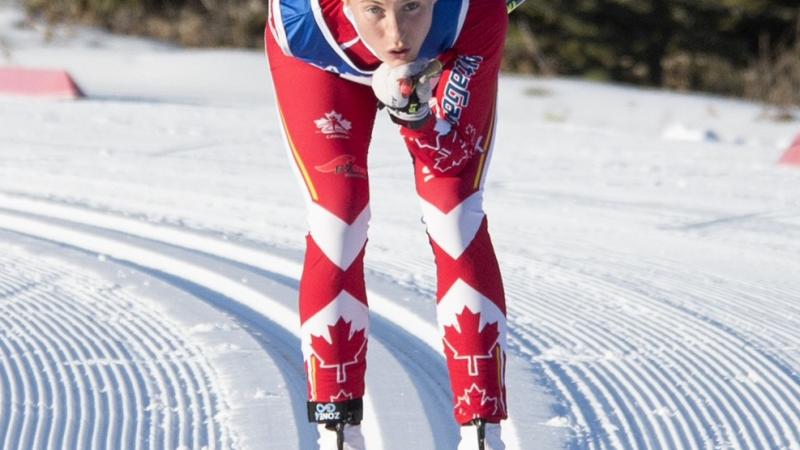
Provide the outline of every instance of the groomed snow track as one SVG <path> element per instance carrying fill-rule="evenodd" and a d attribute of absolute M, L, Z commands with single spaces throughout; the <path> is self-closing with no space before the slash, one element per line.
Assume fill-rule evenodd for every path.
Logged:
<path fill-rule="evenodd" d="M 568 409 L 567 415 L 576 436 L 571 447 L 604 449 L 701 448 L 794 449 L 800 440 L 800 378 L 790 362 L 698 311 L 670 300 L 703 301 L 711 314 L 722 307 L 738 321 L 762 328 L 770 324 L 769 314 L 753 317 L 747 295 L 767 295 L 785 308 L 800 313 L 793 301 L 800 293 L 789 287 L 761 288 L 703 273 L 677 273 L 674 265 L 656 261 L 633 265 L 622 255 L 607 254 L 603 261 L 591 261 L 577 242 L 570 248 L 578 264 L 555 267 L 534 262 L 529 270 L 549 274 L 539 279 L 508 278 L 509 292 L 539 292 L 534 302 L 512 299 L 511 316 L 521 323 L 512 329 L 512 349 L 531 356 L 552 391 Z M 295 316 L 288 301 L 297 285 L 298 261 L 183 230 L 141 222 L 103 212 L 34 199 L 5 195 L 0 197 L 1 228 L 103 255 L 177 285 L 248 323 L 255 330 L 281 337 L 286 355 L 296 353 Z M 199 443 L 208 438 L 224 447 L 220 430 L 188 427 L 215 423 L 182 414 L 142 418 L 142 410 L 126 412 L 131 405 L 115 405 L 112 399 L 91 398 L 97 384 L 136 392 L 136 381 L 153 377 L 122 375 L 122 369 L 143 370 L 117 363 L 112 350 L 91 350 L 92 343 L 68 338 L 58 343 L 38 344 L 47 353 L 60 346 L 78 346 L 95 371 L 68 366 L 77 387 L 66 397 L 94 403 L 86 411 L 111 411 L 126 419 L 119 425 L 96 418 L 91 432 L 69 431 L 56 419 L 50 433 L 34 419 L 38 414 L 16 414 L 29 424 L 6 420 L 6 430 L 27 430 L 4 448 L 24 448 L 34 442 L 85 439 L 89 442 L 136 443 L 137 432 L 156 419 L 171 432 L 146 437 L 147 448 L 168 448 L 175 443 Z M 398 389 L 419 390 L 418 395 L 435 399 L 438 411 L 428 411 L 428 438 L 419 441 L 419 445 L 445 449 L 454 445 L 454 429 L 448 424 L 449 402 L 444 365 L 434 349 L 439 340 L 433 327 L 422 324 L 414 337 L 401 327 L 414 316 L 371 291 L 372 308 L 380 313 L 374 322 L 370 351 L 396 363 L 396 367 L 369 367 L 374 385 L 398 382 Z M 3 405 L 45 405 L 59 394 L 48 393 L 50 382 L 32 374 L 54 374 L 68 369 L 32 360 L 7 374 Z M 157 369 L 158 388 L 177 411 L 213 410 L 207 396 L 181 396 L 178 380 L 203 380 L 202 367 L 171 368 L 193 358 L 157 359 L 169 367 Z M 390 442 L 406 438 L 380 427 L 393 420 L 375 412 L 376 404 L 367 405 L 375 425 L 367 428 L 372 441 L 384 448 L 404 448 Z M 601 297 L 619 299 L 598 309 L 604 324 L 565 319 L 561 311 L 584 307 Z M 284 375 L 296 402 L 303 394 L 302 374 L 295 363 Z M 614 308 L 641 308 L 640 321 L 623 323 L 615 317 Z M 3 349 L 15 363 L 27 359 L 12 355 L 41 354 L 42 349 L 26 352 L 4 338 Z M 25 335 L 41 340 L 40 325 L 21 322 L 8 328 L 13 336 L 28 327 Z M 142 333 L 161 345 L 175 341 L 162 326 Z M 23 298 L 26 288 L 13 279 L 2 285 L 7 297 Z M 285 426 L 302 430 L 303 410 L 297 407 Z M 797 330 L 785 327 L 774 331 L 787 342 L 798 342 Z M 541 329 L 526 327 L 525 317 L 546 317 Z M 98 330 L 93 342 L 104 342 L 118 330 Z M 377 402 L 396 407 L 397 397 L 370 395 Z M 577 278 L 585 288 L 578 293 L 569 287 Z M 75 323 L 65 322 L 64 336 L 74 332 Z M 682 286 L 706 286 L 705 290 L 680 290 Z M 313 443 L 298 441 L 298 446 L 305 449 Z M 399 421 L 415 420 L 401 415 L 392 419 Z M 76 415 L 78 408 L 60 407 Z M 144 315 L 146 323 L 159 323 Z"/>
<path fill-rule="evenodd" d="M 215 416 L 220 410 L 211 380 L 212 375 L 199 350 L 153 312 L 137 306 L 138 300 L 126 292 L 116 292 L 114 284 L 85 275 L 77 268 L 44 258 L 16 255 L 6 247 L 0 260 L 0 434 L 0 444 L 3 449 L 41 449 L 118 448 L 141 449 L 224 447 L 229 445 L 227 431 Z"/>
<path fill-rule="evenodd" d="M 306 384 L 299 362 L 296 314 L 291 308 L 296 297 L 298 262 L 189 232 L 58 204 L 1 195 L 0 229 L 90 253 L 108 262 L 130 267 L 185 291 L 231 314 L 257 336 L 269 336 L 264 345 L 274 359 L 281 359 L 283 381 L 291 390 L 293 414 L 285 416 L 279 429 L 298 429 L 295 438 L 283 436 L 282 446 L 288 441 L 298 448 L 314 448 L 313 429 L 306 423 L 303 405 Z M 367 385 L 389 385 L 391 389 L 375 392 L 368 387 L 365 417 L 365 434 L 372 448 L 448 448 L 456 446 L 458 432 L 451 420 L 451 403 L 444 362 L 437 350 L 439 343 L 436 328 L 417 323 L 415 335 L 409 333 L 404 324 L 419 321 L 409 312 L 391 305 L 381 294 L 371 291 L 370 297 L 378 314 L 371 329 L 370 355 L 383 363 L 370 366 Z M 111 448 L 104 445 L 113 442 L 115 448 L 140 448 L 143 442 L 150 448 L 202 448 L 206 446 L 226 448 L 230 445 L 216 429 L 204 430 L 201 425 L 214 424 L 213 418 L 190 418 L 194 427 L 186 425 L 185 410 L 196 411 L 201 400 L 208 402 L 208 393 L 200 399 L 188 398 L 182 391 L 201 392 L 207 387 L 179 384 L 190 370 L 178 366 L 179 376 L 160 368 L 157 374 L 158 394 L 135 392 L 153 377 L 141 376 L 126 384 L 105 382 L 99 390 L 94 372 L 72 373 L 70 379 L 76 386 L 70 395 L 82 398 L 107 394 L 102 398 L 132 395 L 158 399 L 166 409 L 176 414 L 143 418 L 137 410 L 118 413 L 125 422 L 150 433 L 146 440 L 139 434 L 124 433 L 121 439 L 107 412 L 111 407 L 81 403 L 67 408 L 67 415 L 87 413 L 100 418 L 91 428 L 93 436 L 103 436 L 103 440 L 79 441 L 78 448 Z M 32 389 L 10 389 L 13 404 L 34 402 L 54 379 L 40 382 Z M 171 347 L 151 356 L 170 368 L 184 358 L 174 362 L 169 359 L 179 353 L 180 340 L 162 337 L 159 343 Z M 80 356 L 114 370 L 119 358 L 93 354 Z M 101 329 L 83 341 L 112 341 L 116 329 Z M 510 448 L 517 448 L 513 424 L 509 421 L 507 435 Z M 11 443 L 4 448 L 28 448 L 27 440 Z M 40 431 L 35 431 L 30 439 L 37 443 L 43 439 Z M 24 376 L 15 376 L 14 384 L 31 382 Z M 144 315 L 140 327 L 158 319 Z M 25 411 L 21 416 L 37 424 L 37 418 Z M 147 357 L 127 361 L 130 367 L 140 360 L 149 366 Z M 139 347 L 136 333 L 126 335 Z M 37 402 L 43 408 L 48 408 L 49 401 Z M 11 422 L 7 430 L 14 431 L 18 426 Z M 202 410 L 208 412 L 214 409 L 204 404 Z M 274 346 L 279 342 L 283 348 L 276 352 Z M 78 429 L 83 430 L 83 420 L 78 420 Z M 281 448 L 266 443 L 263 448 Z M 271 417 L 272 425 L 282 420 Z M 210 439 L 198 439 L 199 432 Z M 48 445 L 35 448 L 61 448 Z"/>

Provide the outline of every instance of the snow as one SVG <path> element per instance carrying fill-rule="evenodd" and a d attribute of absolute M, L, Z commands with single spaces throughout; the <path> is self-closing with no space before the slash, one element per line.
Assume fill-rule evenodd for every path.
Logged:
<path fill-rule="evenodd" d="M 0 98 L 0 438 L 3 448 L 162 448 L 311 449 L 316 439 L 315 428 L 305 422 L 304 389 L 295 301 L 304 243 L 304 205 L 282 148 L 266 63 L 260 51 L 188 50 L 146 40 L 111 36 L 86 28 L 57 27 L 48 42 L 43 25 L 26 23 L 17 7 L 0 6 L 0 37 L 6 64 L 68 68 L 89 98 L 76 102 Z M 486 207 L 508 294 L 508 372 L 510 416 L 502 431 L 511 449 L 800 448 L 800 169 L 775 163 L 800 129 L 800 121 L 778 123 L 762 120 L 760 106 L 735 100 L 567 80 L 504 76 L 501 83 L 497 145 L 486 185 Z M 372 218 L 366 264 L 372 315 L 365 430 L 370 449 L 453 449 L 458 439 L 434 312 L 435 272 L 413 184 L 410 162 L 394 126 L 382 116 L 374 133 L 370 164 Z"/>

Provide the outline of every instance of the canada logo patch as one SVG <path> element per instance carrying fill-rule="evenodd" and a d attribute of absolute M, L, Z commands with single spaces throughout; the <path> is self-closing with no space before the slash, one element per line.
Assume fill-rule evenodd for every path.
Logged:
<path fill-rule="evenodd" d="M 314 121 L 315 124 L 319 131 L 317 132 L 324 134 L 329 139 L 348 139 L 350 136 L 350 131 L 352 128 L 352 122 L 346 119 L 339 113 L 335 111 L 330 111 L 321 118 Z"/>

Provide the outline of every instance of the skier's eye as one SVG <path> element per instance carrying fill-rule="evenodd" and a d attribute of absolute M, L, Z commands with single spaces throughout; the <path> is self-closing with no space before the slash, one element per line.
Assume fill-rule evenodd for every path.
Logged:
<path fill-rule="evenodd" d="M 418 2 L 413 1 L 411 2 L 405 3 L 403 6 L 404 11 L 408 11 L 407 12 L 416 10 L 420 7 L 420 3 Z"/>
<path fill-rule="evenodd" d="M 377 15 L 382 15 L 384 11 L 383 10 L 382 8 L 372 5 L 374 6 L 369 6 L 366 8 L 366 12 Z"/>

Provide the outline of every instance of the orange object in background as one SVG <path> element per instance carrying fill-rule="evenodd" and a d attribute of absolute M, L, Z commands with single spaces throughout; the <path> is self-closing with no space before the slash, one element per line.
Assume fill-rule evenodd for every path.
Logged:
<path fill-rule="evenodd" d="M 81 91 L 66 71 L 60 70 L 34 69 L 15 67 L 0 67 L 0 95 L 5 94 L 21 96 L 62 99 L 76 99 L 82 96 Z"/>
<path fill-rule="evenodd" d="M 794 141 L 789 147 L 782 157 L 779 162 L 781 164 L 787 164 L 800 166 L 800 135 L 798 135 Z"/>

